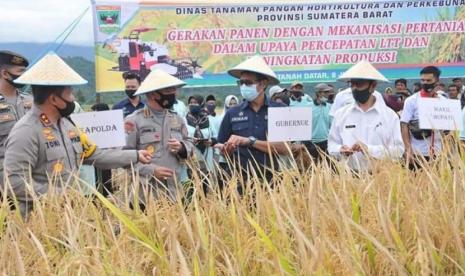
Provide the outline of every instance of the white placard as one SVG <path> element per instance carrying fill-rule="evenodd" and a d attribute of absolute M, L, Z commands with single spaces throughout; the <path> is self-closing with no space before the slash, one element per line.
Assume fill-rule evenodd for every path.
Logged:
<path fill-rule="evenodd" d="M 308 141 L 312 139 L 312 107 L 274 107 L 268 109 L 268 141 L 273 142 L 296 141 Z"/>
<path fill-rule="evenodd" d="M 448 130 L 462 130 L 462 123 L 461 104 L 459 100 L 449 99 L 427 98 L 418 98 L 418 107 L 420 128 L 423 129 Z"/>
<path fill-rule="evenodd" d="M 89 112 L 72 114 L 71 117 L 77 126 L 83 131 L 87 133 L 89 139 L 93 142 L 100 148 L 109 148 L 125 146 L 125 137 L 123 115 L 122 110 L 111 110 L 109 111 Z"/>

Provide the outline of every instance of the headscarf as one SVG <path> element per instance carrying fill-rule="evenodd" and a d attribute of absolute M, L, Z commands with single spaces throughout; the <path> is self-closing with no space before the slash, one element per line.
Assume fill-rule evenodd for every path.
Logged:
<path fill-rule="evenodd" d="M 234 95 L 228 95 L 225 99 L 223 111 L 223 116 L 227 111 L 227 109 L 228 111 L 230 107 L 229 107 L 231 100 L 235 100 L 238 105 L 239 103 L 239 102 L 238 98 Z"/>
<path fill-rule="evenodd" d="M 202 110 L 198 113 L 194 114 L 190 112 L 190 107 L 187 115 L 186 116 L 186 120 L 188 125 L 194 127 L 195 129 L 193 137 L 199 139 L 204 139 L 201 129 L 209 128 L 209 123 L 208 112 L 204 110 L 205 103 L 204 102 L 204 98 L 200 95 L 193 95 L 188 98 L 188 104 L 190 103 L 191 99 L 195 99 L 201 108 Z M 195 146 L 204 154 L 206 147 L 203 143 L 200 143 Z"/>

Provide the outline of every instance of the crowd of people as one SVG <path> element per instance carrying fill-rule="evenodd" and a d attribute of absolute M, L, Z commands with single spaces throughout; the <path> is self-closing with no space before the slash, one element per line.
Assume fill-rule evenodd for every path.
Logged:
<path fill-rule="evenodd" d="M 32 210 L 34 201 L 47 193 L 52 186 L 61 194 L 74 182 L 80 171 L 82 179 L 100 179 L 105 196 L 113 193 L 110 169 L 133 167 L 141 183 L 132 183 L 130 193 L 143 209 L 148 196 L 175 199 L 185 183 L 189 183 L 195 175 L 202 177 L 204 191 L 210 190 L 213 182 L 221 188 L 232 173 L 238 173 L 245 182 L 252 174 L 265 179 L 271 184 L 276 171 L 285 170 L 287 160 L 294 152 L 305 150 L 313 164 L 329 159 L 331 163 L 339 162 L 355 172 L 370 171 L 372 160 L 404 160 L 411 170 L 417 169 L 420 160 L 431 162 L 441 153 L 443 136 L 453 134 L 437 130 L 421 129 L 419 123 L 418 99 L 424 97 L 442 99 L 448 98 L 460 101 L 462 108 L 465 104 L 465 87 L 459 77 L 447 85 L 440 82 L 440 70 L 434 66 L 427 66 L 419 72 L 420 81 L 410 90 L 406 79 L 396 79 L 394 88 L 388 88 L 382 94 L 376 90 L 379 82 L 389 82 L 376 68 L 366 61 L 359 62 L 342 74 L 337 81 L 348 83 L 348 88 L 337 93 L 334 86 L 328 83 L 316 84 L 314 96 L 306 95 L 303 82 L 297 80 L 288 87 L 280 87 L 278 77 L 260 56 L 249 58 L 227 72 L 236 79 L 241 97 L 229 95 L 225 98 L 223 109 L 219 113 L 215 96 L 189 95 L 187 103 L 178 100 L 176 95 L 181 92 L 185 82 L 161 70 L 153 70 L 143 81 L 135 71 L 122 74 L 127 97 L 111 108 L 122 110 L 125 119 L 126 147 L 116 149 L 100 149 L 70 120 L 70 114 L 80 109 L 73 96 L 72 87 L 88 83 L 54 53 L 50 53 L 26 70 L 29 64 L 26 58 L 14 52 L 0 50 L 0 145 L 1 191 L 4 196 L 15 199 L 22 214 L 26 215 Z M 310 107 L 312 111 L 312 141 L 268 142 L 268 107 Z M 90 178 L 82 177 L 83 164 L 91 165 Z M 108 105 L 100 103 L 91 107 L 93 111 L 110 110 Z M 20 89 L 25 85 L 31 85 L 32 95 L 23 94 Z M 238 193 L 243 193 L 243 185 L 237 184 Z M 99 168 L 96 178 L 93 167 Z"/>

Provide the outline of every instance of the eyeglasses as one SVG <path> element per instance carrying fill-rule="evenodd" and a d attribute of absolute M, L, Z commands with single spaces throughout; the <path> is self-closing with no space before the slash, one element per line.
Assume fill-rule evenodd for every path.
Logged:
<path fill-rule="evenodd" d="M 238 80 L 237 83 L 238 86 L 247 85 L 245 86 L 250 86 L 256 83 L 257 83 L 257 81 L 249 80 Z"/>

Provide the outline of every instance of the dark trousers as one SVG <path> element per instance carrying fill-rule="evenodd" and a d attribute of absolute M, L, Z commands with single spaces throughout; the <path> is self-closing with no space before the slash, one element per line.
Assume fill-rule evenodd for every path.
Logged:
<path fill-rule="evenodd" d="M 325 153 L 326 155 L 328 152 L 328 142 L 326 141 L 319 142 L 315 143 L 310 141 L 305 141 L 303 144 L 305 145 L 307 149 L 313 160 L 317 163 L 321 162 L 322 160 L 326 159 Z"/>

